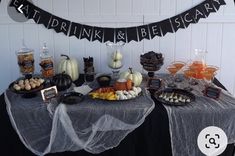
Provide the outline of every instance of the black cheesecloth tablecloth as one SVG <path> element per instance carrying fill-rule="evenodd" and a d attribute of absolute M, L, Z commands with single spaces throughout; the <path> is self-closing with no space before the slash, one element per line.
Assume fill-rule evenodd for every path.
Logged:
<path fill-rule="evenodd" d="M 150 115 L 148 116 L 143 124 L 131 133 L 122 141 L 118 147 L 106 151 L 100 154 L 97 154 L 97 156 L 171 156 L 171 147 L 169 129 L 169 125 L 167 113 L 165 109 L 162 104 L 158 102 L 153 98 L 156 104 L 154 109 Z M 33 155 L 23 144 L 20 140 L 17 134 L 13 128 L 9 119 L 8 114 L 6 110 L 6 106 L 3 94 L 0 97 L 0 122 L 1 126 L 0 131 L 0 155 L 7 156 L 17 155 L 18 156 L 28 156 Z M 51 154 L 47 154 L 50 156 L 93 156 L 93 154 L 88 153 L 84 151 L 78 151 L 76 152 L 67 152 Z M 221 156 L 233 156 L 234 150 L 234 145 L 230 144 L 226 150 Z M 215 83 L 221 87 L 223 87 L 216 79 Z"/>

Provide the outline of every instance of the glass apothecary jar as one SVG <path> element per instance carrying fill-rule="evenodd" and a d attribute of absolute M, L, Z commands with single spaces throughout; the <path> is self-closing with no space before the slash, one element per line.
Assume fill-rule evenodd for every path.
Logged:
<path fill-rule="evenodd" d="M 108 42 L 107 44 L 106 42 L 107 50 L 107 63 L 109 68 L 111 68 L 113 75 L 112 79 L 117 79 L 121 68 L 122 68 L 124 64 L 124 60 L 123 53 L 122 51 L 125 44 L 124 42 L 120 42 L 116 43 Z"/>
<path fill-rule="evenodd" d="M 45 78 L 50 78 L 54 76 L 54 67 L 53 58 L 51 54 L 50 55 L 49 50 L 45 42 L 44 45 L 42 49 L 42 51 L 40 55 L 40 63 L 42 76 Z"/>
<path fill-rule="evenodd" d="M 23 45 L 21 49 L 16 52 L 17 58 L 18 63 L 20 72 L 23 76 L 35 74 L 34 73 L 35 68 L 34 63 L 34 50 L 30 49 L 25 46 L 24 42 L 23 41 Z"/>

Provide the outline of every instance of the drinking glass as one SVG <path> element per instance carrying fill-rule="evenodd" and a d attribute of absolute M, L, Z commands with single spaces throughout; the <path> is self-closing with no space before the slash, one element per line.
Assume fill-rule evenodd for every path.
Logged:
<path fill-rule="evenodd" d="M 219 70 L 219 67 L 211 65 L 207 65 L 209 66 L 206 66 L 205 71 L 209 72 L 210 73 L 214 73 Z"/>
<path fill-rule="evenodd" d="M 216 74 L 217 74 L 216 71 L 220 68 L 216 67 L 210 67 L 206 68 L 202 73 L 204 82 L 205 81 L 209 86 L 212 86 L 212 83 Z"/>
<path fill-rule="evenodd" d="M 185 90 L 191 91 L 194 89 L 191 87 L 192 83 L 193 85 L 192 80 L 195 74 L 195 72 L 189 68 L 188 68 L 183 71 L 184 75 L 184 76 L 188 82 L 188 86 L 184 88 L 186 89 Z"/>
<path fill-rule="evenodd" d="M 167 69 L 171 76 L 171 80 L 169 81 L 172 81 L 168 84 L 168 88 L 169 87 L 173 88 L 177 86 L 176 85 L 174 82 L 175 76 L 178 71 L 178 70 L 175 66 L 171 65 L 170 64 L 167 68 Z"/>
<path fill-rule="evenodd" d="M 176 75 L 175 82 L 182 82 L 182 78 L 181 80 L 178 76 L 177 78 L 177 73 L 179 73 L 179 71 L 187 64 L 185 62 L 179 61 L 175 61 L 171 63 L 171 65 L 176 67 L 177 70 Z"/>

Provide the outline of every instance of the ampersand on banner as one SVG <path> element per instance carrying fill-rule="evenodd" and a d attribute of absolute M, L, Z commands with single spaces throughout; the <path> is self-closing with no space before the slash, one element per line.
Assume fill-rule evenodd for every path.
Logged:
<path fill-rule="evenodd" d="M 121 42 L 119 41 L 126 42 L 126 28 L 118 28 L 115 30 L 116 34 L 115 32 L 116 42 Z"/>

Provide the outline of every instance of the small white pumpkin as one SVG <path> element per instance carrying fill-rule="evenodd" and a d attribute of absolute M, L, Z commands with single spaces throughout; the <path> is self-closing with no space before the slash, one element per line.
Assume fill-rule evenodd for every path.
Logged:
<path fill-rule="evenodd" d="M 116 61 L 121 61 L 123 57 L 121 53 L 122 52 L 117 51 L 112 54 L 112 59 Z"/>
<path fill-rule="evenodd" d="M 136 92 L 134 90 L 130 90 L 129 93 L 133 98 L 137 96 Z"/>
<path fill-rule="evenodd" d="M 128 94 L 126 95 L 127 99 L 132 99 L 133 98 L 131 94 Z"/>
<path fill-rule="evenodd" d="M 142 92 L 142 91 L 141 87 L 137 87 L 137 92 L 138 94 Z"/>
<path fill-rule="evenodd" d="M 120 79 L 127 79 L 125 80 L 129 79 L 133 81 L 131 82 L 133 82 L 135 87 L 140 86 L 141 83 L 143 79 L 142 74 L 139 72 L 133 71 L 132 68 L 129 68 L 129 71 L 122 72 L 120 75 Z"/>
<path fill-rule="evenodd" d="M 64 55 L 62 54 L 61 56 L 66 58 L 61 59 L 61 60 L 58 67 L 58 73 L 62 73 L 64 72 L 69 75 L 72 79 L 73 81 L 77 80 L 79 76 L 79 72 L 78 63 L 76 59 L 72 58 L 68 57 L 70 56 Z"/>
<path fill-rule="evenodd" d="M 122 67 L 122 62 L 118 60 L 111 60 L 109 64 L 109 67 L 112 68 L 117 69 Z"/>
<path fill-rule="evenodd" d="M 120 96 L 120 100 L 124 100 L 128 98 L 123 94 L 121 95 Z"/>
<path fill-rule="evenodd" d="M 116 94 L 121 95 L 123 94 L 123 91 L 116 91 Z"/>

